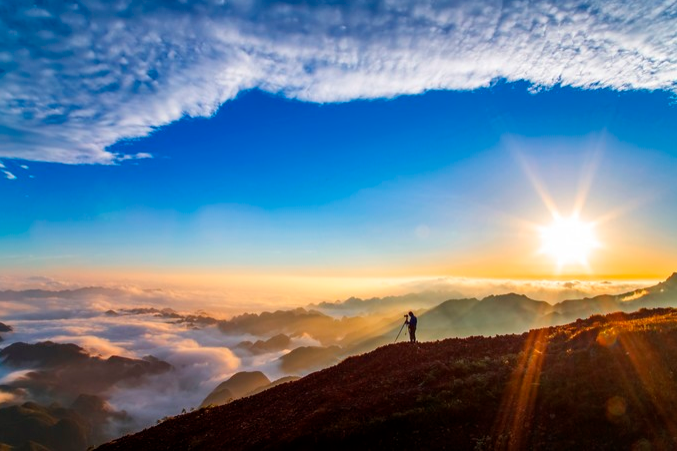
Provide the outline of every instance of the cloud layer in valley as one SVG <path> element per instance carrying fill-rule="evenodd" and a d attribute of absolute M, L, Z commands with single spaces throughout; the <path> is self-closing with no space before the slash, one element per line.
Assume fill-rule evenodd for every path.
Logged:
<path fill-rule="evenodd" d="M 226 335 L 216 327 L 217 319 L 205 316 L 195 322 L 184 322 L 184 316 L 168 308 L 138 307 L 152 305 L 159 307 L 176 304 L 177 298 L 170 292 L 150 291 L 129 288 L 89 288 L 57 291 L 37 290 L 0 292 L 0 319 L 14 330 L 2 333 L 1 348 L 5 349 L 16 343 L 43 343 L 47 341 L 78 344 L 89 355 L 103 359 L 99 366 L 112 355 L 133 359 L 147 359 L 152 356 L 171 365 L 171 371 L 149 372 L 140 378 L 120 378 L 105 384 L 78 384 L 84 393 L 104 397 L 115 411 L 126 412 L 125 421 L 113 434 L 150 425 L 160 418 L 197 406 L 217 384 L 240 370 L 258 368 L 274 379 L 284 375 L 276 359 L 290 350 L 286 348 L 260 355 L 243 352 L 237 345 L 244 340 L 254 341 L 261 337 L 245 333 Z M 14 387 L 14 391 L 2 392 L 0 406 L 32 400 L 48 405 L 48 397 L 68 406 L 78 394 L 67 386 L 59 387 L 59 374 L 72 370 L 65 368 L 53 368 L 36 377 L 21 365 L 10 366 L 4 365 L 0 369 L 0 383 Z M 312 338 L 300 336 L 290 340 L 289 347 L 318 344 Z"/>
<path fill-rule="evenodd" d="M 491 332 L 493 326 L 480 311 L 476 329 L 461 330 L 459 324 L 448 325 L 449 315 L 438 314 L 466 301 L 442 302 L 446 299 L 512 291 L 525 292 L 532 296 L 540 292 L 572 298 L 575 294 L 626 293 L 640 301 L 650 291 L 661 298 L 664 288 L 673 290 L 675 281 L 630 293 L 634 288 L 647 287 L 651 283 L 519 282 L 445 278 L 409 282 L 398 287 L 413 294 L 363 300 L 355 298 L 336 303 L 324 303 L 305 308 L 239 315 L 228 320 L 220 320 L 203 313 L 186 314 L 170 309 L 188 295 L 159 290 L 142 290 L 131 287 L 105 288 L 76 288 L 67 283 L 33 277 L 36 286 L 59 288 L 0 292 L 1 345 L 0 350 L 0 408 L 30 400 L 48 407 L 54 400 L 63 406 L 89 404 L 97 406 L 102 419 L 98 427 L 109 427 L 108 437 L 150 425 L 158 419 L 199 405 L 218 384 L 239 372 L 259 370 L 271 380 L 290 375 L 302 376 L 354 353 L 364 352 L 391 341 L 404 310 L 418 310 L 427 326 L 422 332 L 438 333 L 433 339 L 445 338 L 456 333 L 477 333 L 477 328 Z M 547 304 L 513 295 L 497 299 L 515 299 L 548 310 Z M 585 316 L 597 312 L 597 306 L 582 302 Z M 527 318 L 524 328 L 535 325 Z M 481 301 L 471 300 L 482 309 Z"/>
<path fill-rule="evenodd" d="M 413 0 L 339 3 L 327 2 L 192 1 L 108 2 L 93 0 L 33 3 L 9 0 L 0 11 L 0 110 L 0 157 L 69 163 L 111 163 L 132 158 L 148 158 L 149 154 L 119 155 L 105 149 L 123 138 L 139 137 L 184 116 L 208 116 L 243 90 L 255 88 L 307 101 L 330 102 L 393 96 L 435 89 L 467 90 L 490 85 L 495 79 L 528 80 L 536 89 L 557 84 L 588 88 L 676 90 L 677 4 L 666 1 L 575 1 L 502 2 L 495 0 L 438 2 Z"/>

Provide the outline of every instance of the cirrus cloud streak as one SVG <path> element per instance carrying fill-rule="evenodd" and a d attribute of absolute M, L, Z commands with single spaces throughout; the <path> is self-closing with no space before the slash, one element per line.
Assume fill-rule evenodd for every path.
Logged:
<path fill-rule="evenodd" d="M 68 163 L 113 163 L 132 158 L 147 158 L 149 154 L 117 155 L 106 148 L 123 139 L 146 136 L 158 127 L 188 116 L 209 116 L 244 89 L 256 88 L 306 101 L 335 102 L 410 94 L 432 89 L 465 90 L 488 86 L 496 79 L 527 80 L 537 88 L 559 84 L 585 88 L 676 90 L 677 5 L 673 2 L 575 1 L 441 1 L 399 0 L 339 3 L 329 2 L 208 1 L 114 1 L 45 2 L 40 8 L 17 0 L 10 0 L 0 12 L 0 101 L 0 153 L 2 157 Z"/>

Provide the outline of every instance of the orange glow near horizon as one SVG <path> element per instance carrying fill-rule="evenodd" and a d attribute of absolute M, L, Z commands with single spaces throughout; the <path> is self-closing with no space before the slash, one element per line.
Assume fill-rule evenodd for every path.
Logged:
<path fill-rule="evenodd" d="M 664 280 L 675 271 L 669 264 L 661 271 L 647 273 L 630 271 L 618 273 L 594 274 L 584 273 L 549 274 L 516 272 L 504 266 L 498 267 L 486 266 L 483 271 L 480 266 L 486 262 L 476 258 L 459 267 L 430 267 L 431 272 L 414 271 L 408 274 L 403 271 L 391 272 L 367 271 L 357 274 L 351 271 L 337 271 L 331 275 L 328 271 L 305 271 L 301 274 L 279 271 L 258 271 L 201 269 L 166 269 L 141 268 L 133 269 L 107 268 L 71 269 L 67 268 L 46 272 L 46 276 L 80 285 L 128 284 L 151 288 L 164 287 L 183 289 L 211 289 L 240 288 L 256 286 L 263 289 L 267 284 L 288 289 L 306 287 L 311 290 L 348 291 L 379 291 L 410 283 L 448 279 L 453 280 L 471 281 L 475 284 L 485 284 L 508 282 L 522 283 L 582 281 L 603 283 L 607 281 L 624 281 L 649 285 Z M 28 277 L 33 273 L 15 273 L 19 277 Z"/>
<path fill-rule="evenodd" d="M 665 279 L 670 273 L 662 274 L 654 278 L 619 279 L 567 278 L 512 278 L 453 276 L 445 275 L 401 277 L 380 277 L 368 274 L 361 276 L 340 275 L 331 276 L 323 274 L 246 273 L 242 271 L 200 271 L 195 269 L 152 271 L 141 268 L 131 271 L 120 268 L 77 270 L 62 269 L 57 273 L 45 273 L 53 283 L 46 285 L 31 285 L 30 274 L 24 274 L 25 284 L 0 287 L 6 289 L 44 288 L 55 290 L 92 286 L 124 289 L 142 296 L 160 293 L 169 307 L 182 311 L 204 310 L 218 316 L 303 307 L 322 302 L 343 301 L 351 297 L 366 299 L 373 297 L 398 296 L 414 293 L 437 293 L 441 300 L 464 297 L 478 298 L 511 292 L 523 294 L 533 299 L 554 303 L 574 297 L 590 297 L 602 294 L 619 294 L 645 288 Z M 20 281 L 21 275 L 15 274 Z"/>

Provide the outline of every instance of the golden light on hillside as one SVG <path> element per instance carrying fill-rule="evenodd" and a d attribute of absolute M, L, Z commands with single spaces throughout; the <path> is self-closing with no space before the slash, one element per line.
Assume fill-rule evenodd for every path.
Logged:
<path fill-rule="evenodd" d="M 515 368 L 508 384 L 501 403 L 500 413 L 494 426 L 493 436 L 507 438 L 505 443 L 497 442 L 495 449 L 503 449 L 509 451 L 517 451 L 527 448 L 529 428 L 533 420 L 543 366 L 549 341 L 548 329 L 535 329 L 530 331 L 518 364 Z"/>
<path fill-rule="evenodd" d="M 590 223 L 583 223 L 575 214 L 568 218 L 563 218 L 555 214 L 553 223 L 546 227 L 541 227 L 540 230 L 542 245 L 540 252 L 552 256 L 555 260 L 560 271 L 564 266 L 577 265 L 588 267 L 588 257 L 592 250 L 600 246 L 594 234 L 594 224 Z"/>

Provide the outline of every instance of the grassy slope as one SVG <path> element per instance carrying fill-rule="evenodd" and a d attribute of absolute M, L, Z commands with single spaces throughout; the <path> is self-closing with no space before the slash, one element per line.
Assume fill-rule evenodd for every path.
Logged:
<path fill-rule="evenodd" d="M 385 346 L 367 354 L 349 358 L 338 365 L 224 406 L 206 409 L 170 419 L 157 426 L 102 446 L 101 450 L 136 449 L 318 449 L 325 448 L 394 449 L 400 447 L 419 449 L 638 449 L 676 449 L 677 440 L 677 310 L 664 309 L 625 314 L 599 315 L 564 326 L 541 329 L 520 335 L 443 340 L 413 345 L 406 343 Z"/>

